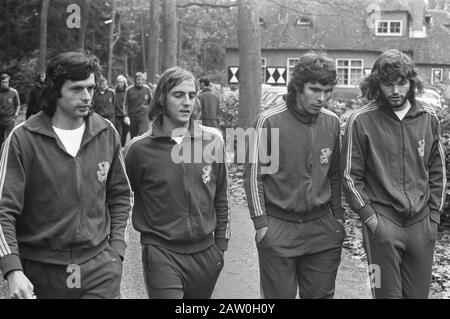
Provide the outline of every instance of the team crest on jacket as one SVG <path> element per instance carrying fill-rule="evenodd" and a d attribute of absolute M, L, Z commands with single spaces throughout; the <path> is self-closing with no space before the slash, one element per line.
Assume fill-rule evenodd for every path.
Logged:
<path fill-rule="evenodd" d="M 110 166 L 111 165 L 107 162 L 102 162 L 98 163 L 99 170 L 97 172 L 97 177 L 100 183 L 106 181 Z"/>
<path fill-rule="evenodd" d="M 418 142 L 419 147 L 417 148 L 419 156 L 422 157 L 424 156 L 425 140 L 423 139 Z"/>
<path fill-rule="evenodd" d="M 212 166 L 211 165 L 207 165 L 202 168 L 203 173 L 202 176 L 203 183 L 207 184 L 208 183 L 211 181 Z"/>
<path fill-rule="evenodd" d="M 332 154 L 330 149 L 328 148 L 323 148 L 325 149 L 321 149 L 322 156 L 321 154 L 320 158 L 320 161 L 321 165 L 326 165 L 330 162 L 329 161 L 331 154 Z"/>

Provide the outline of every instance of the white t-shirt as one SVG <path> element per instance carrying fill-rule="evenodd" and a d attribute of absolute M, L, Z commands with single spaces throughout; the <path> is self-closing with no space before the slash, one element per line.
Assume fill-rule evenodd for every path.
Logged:
<path fill-rule="evenodd" d="M 400 121 L 403 120 L 403 119 L 406 115 L 409 110 L 410 110 L 411 106 L 410 102 L 407 99 L 406 103 L 407 105 L 403 110 L 399 111 L 394 111 L 397 116 L 400 120 Z"/>
<path fill-rule="evenodd" d="M 56 128 L 54 125 L 53 128 L 55 132 L 63 144 L 67 152 L 74 157 L 76 156 L 80 147 L 83 134 L 84 134 L 85 128 L 85 124 L 83 121 L 83 123 L 79 128 L 72 130 L 67 130 Z"/>

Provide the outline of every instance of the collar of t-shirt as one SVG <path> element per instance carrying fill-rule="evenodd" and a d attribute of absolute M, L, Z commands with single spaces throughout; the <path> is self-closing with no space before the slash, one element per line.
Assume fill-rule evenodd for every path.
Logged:
<path fill-rule="evenodd" d="M 407 99 L 406 103 L 406 107 L 403 109 L 399 111 L 394 111 L 397 116 L 398 117 L 400 121 L 405 117 L 409 110 L 410 110 L 411 106 L 410 102 Z"/>
<path fill-rule="evenodd" d="M 67 130 L 56 128 L 54 125 L 53 128 L 56 134 L 61 141 L 65 148 L 68 153 L 74 157 L 76 156 L 78 152 L 81 145 L 81 141 L 85 130 L 85 124 L 84 122 L 80 127 L 73 130 Z"/>

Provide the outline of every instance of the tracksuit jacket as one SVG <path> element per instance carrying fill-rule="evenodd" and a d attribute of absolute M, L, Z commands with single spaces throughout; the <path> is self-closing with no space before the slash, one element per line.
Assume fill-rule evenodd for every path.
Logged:
<path fill-rule="evenodd" d="M 19 94 L 16 89 L 11 88 L 6 89 L 8 90 L 0 89 L 0 123 L 8 122 L 9 121 L 13 121 L 15 117 L 15 114 L 20 104 Z"/>
<path fill-rule="evenodd" d="M 85 119 L 86 127 L 78 154 L 74 157 L 67 153 L 63 145 L 53 130 L 50 118 L 41 111 L 15 128 L 10 136 L 5 142 L 2 150 L 0 172 L 0 268 L 4 276 L 10 271 L 22 269 L 20 257 L 44 263 L 67 265 L 72 263 L 80 264 L 90 259 L 111 245 L 120 256 L 124 256 L 125 246 L 124 237 L 133 201 L 131 190 L 125 170 L 119 137 L 112 125 L 94 112 Z"/>
<path fill-rule="evenodd" d="M 140 117 L 148 113 L 150 104 L 152 97 L 151 89 L 146 84 L 141 87 L 137 87 L 134 85 L 127 88 L 125 94 L 124 107 L 124 111 L 125 115 L 133 118 Z"/>
<path fill-rule="evenodd" d="M 352 114 L 348 121 L 343 142 L 343 162 L 344 188 L 347 200 L 364 221 L 374 214 L 379 213 L 388 218 L 398 225 L 407 226 L 419 221 L 430 214 L 432 219 L 438 223 L 445 203 L 446 187 L 445 156 L 440 138 L 439 123 L 435 110 L 416 101 L 401 122 L 390 108 L 373 101 Z"/>
<path fill-rule="evenodd" d="M 122 89 L 118 87 L 116 87 L 115 92 L 115 117 L 118 118 L 123 118 L 124 116 L 124 104 L 125 94 L 126 88 Z"/>
<path fill-rule="evenodd" d="M 104 117 L 114 122 L 115 110 L 115 92 L 111 88 L 107 88 L 102 94 L 99 89 L 95 93 L 93 97 L 93 108 L 95 112 Z"/>
<path fill-rule="evenodd" d="M 221 250 L 226 250 L 230 234 L 230 211 L 227 178 L 223 140 L 221 133 L 216 129 L 199 125 L 195 121 L 191 122 L 190 135 L 184 137 L 180 145 L 161 130 L 161 115 L 153 121 L 150 131 L 140 136 L 135 138 L 126 146 L 125 153 L 126 168 L 135 197 L 135 204 L 132 215 L 133 225 L 141 234 L 141 243 L 161 246 L 179 253 L 193 253 L 206 249 L 215 243 Z M 216 145 L 216 156 L 210 156 L 210 152 L 204 149 L 209 146 Z M 183 162 L 179 157 L 174 159 L 173 155 L 181 153 L 188 155 Z"/>
<path fill-rule="evenodd" d="M 199 99 L 201 103 L 201 116 L 202 120 L 218 120 L 221 112 L 220 107 L 220 99 L 213 93 L 212 92 L 210 88 L 206 88 L 199 94 Z"/>
<path fill-rule="evenodd" d="M 317 116 L 311 117 L 283 104 L 260 113 L 253 124 L 256 131 L 253 141 L 253 146 L 247 146 L 249 157 L 246 162 L 244 174 L 244 184 L 251 217 L 256 229 L 268 226 L 266 215 L 294 222 L 306 222 L 318 218 L 331 211 L 336 218 L 344 219 L 344 211 L 341 205 L 340 139 L 340 127 L 337 115 L 323 107 Z M 261 174 L 261 167 L 271 164 L 263 164 L 258 149 L 266 147 L 270 155 L 279 157 L 278 171 L 274 173 Z M 277 151 L 270 147 L 275 130 L 279 130 L 279 140 L 274 143 L 279 146 Z"/>

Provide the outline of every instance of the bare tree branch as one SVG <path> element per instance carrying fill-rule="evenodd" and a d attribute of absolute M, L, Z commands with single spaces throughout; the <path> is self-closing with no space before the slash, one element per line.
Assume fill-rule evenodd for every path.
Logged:
<path fill-rule="evenodd" d="M 185 8 L 193 6 L 205 7 L 218 8 L 226 8 L 237 7 L 238 5 L 237 3 L 233 2 L 228 3 L 224 4 L 209 3 L 189 2 L 190 3 L 181 4 L 177 4 L 176 8 Z"/>

